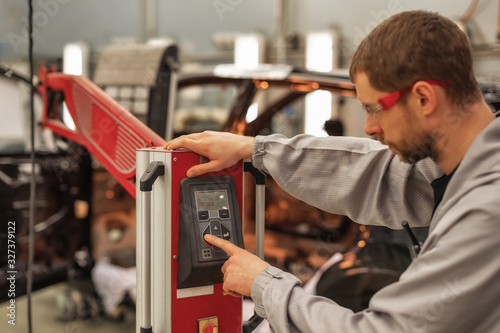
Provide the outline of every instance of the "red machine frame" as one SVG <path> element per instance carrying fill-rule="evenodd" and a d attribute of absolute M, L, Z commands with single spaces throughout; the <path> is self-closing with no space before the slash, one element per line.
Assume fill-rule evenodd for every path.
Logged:
<path fill-rule="evenodd" d="M 166 141 L 141 122 L 87 78 L 79 76 L 60 73 L 42 66 L 39 71 L 39 78 L 40 84 L 38 88 L 42 98 L 43 108 L 41 123 L 42 129 L 48 128 L 55 133 L 82 145 L 101 163 L 134 198 L 136 197 L 135 182 L 135 158 L 136 150 L 141 148 L 162 147 Z M 62 98 L 56 93 L 63 92 L 65 102 L 76 127 L 74 130 L 67 127 L 60 119 L 60 102 Z"/>

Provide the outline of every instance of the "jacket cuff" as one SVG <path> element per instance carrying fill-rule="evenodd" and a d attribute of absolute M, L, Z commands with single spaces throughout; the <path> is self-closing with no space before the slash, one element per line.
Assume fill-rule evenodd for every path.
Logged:
<path fill-rule="evenodd" d="M 254 302 L 255 306 L 255 311 L 259 316 L 263 318 L 267 318 L 265 309 L 262 301 L 263 299 L 263 293 L 266 287 L 270 284 L 272 279 L 281 279 L 281 275 L 285 272 L 273 266 L 269 266 L 258 274 L 253 283 L 251 291 L 251 297 Z"/>
<path fill-rule="evenodd" d="M 253 165 L 258 169 L 262 170 L 263 168 L 263 156 L 265 155 L 264 142 L 264 137 L 262 136 L 256 136 L 254 140 L 254 144 L 252 160 Z"/>

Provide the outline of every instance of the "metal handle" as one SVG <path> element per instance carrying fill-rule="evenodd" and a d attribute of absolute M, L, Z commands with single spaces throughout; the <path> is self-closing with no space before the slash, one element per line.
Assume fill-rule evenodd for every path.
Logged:
<path fill-rule="evenodd" d="M 145 333 L 144 330 L 151 329 L 152 331 L 151 320 L 151 191 L 141 191 L 141 197 L 143 206 L 142 209 L 142 216 L 141 233 L 143 236 L 141 254 L 141 258 L 143 270 L 143 275 L 141 282 L 142 301 L 143 305 L 141 308 L 141 333 Z"/>
<path fill-rule="evenodd" d="M 255 218 L 256 248 L 256 254 L 259 258 L 264 259 L 264 248 L 265 226 L 265 191 L 266 175 L 262 172 L 253 166 L 250 160 L 244 160 L 244 171 L 249 172 L 255 177 L 256 187 L 256 214 Z"/>
<path fill-rule="evenodd" d="M 256 244 L 256 254 L 260 259 L 264 259 L 264 249 L 265 227 L 265 184 L 256 184 L 256 211 L 255 222 Z"/>
<path fill-rule="evenodd" d="M 256 250 L 255 253 L 260 259 L 264 260 L 264 251 L 265 229 L 265 191 L 266 175 L 252 165 L 251 161 L 244 160 L 244 172 L 250 172 L 255 178 L 256 185 L 255 220 Z M 242 329 L 243 333 L 249 333 L 254 331 L 261 323 L 264 320 L 254 312 L 254 315 L 247 321 L 243 322 Z"/>
<path fill-rule="evenodd" d="M 140 285 L 142 297 L 141 316 L 141 323 L 140 327 L 141 333 L 152 333 L 151 316 L 151 193 L 153 184 L 159 175 L 164 175 L 164 163 L 157 161 L 150 163 L 140 180 L 141 200 L 142 206 L 141 210 L 142 214 L 141 233 L 142 237 L 141 248 L 141 261 L 143 274 Z"/>

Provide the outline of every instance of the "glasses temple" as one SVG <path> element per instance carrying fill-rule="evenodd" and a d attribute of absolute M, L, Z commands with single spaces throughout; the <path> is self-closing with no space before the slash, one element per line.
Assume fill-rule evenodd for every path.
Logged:
<path fill-rule="evenodd" d="M 397 101 L 404 95 L 410 92 L 413 88 L 414 84 L 410 86 L 403 89 L 399 91 L 394 92 L 382 98 L 381 98 L 377 101 L 380 106 L 381 106 L 383 110 L 387 110 L 396 104 Z M 436 85 L 445 88 L 449 86 L 449 83 L 440 81 L 428 80 L 424 81 L 432 85 Z"/>
<path fill-rule="evenodd" d="M 382 107 L 383 110 L 387 110 L 393 106 L 399 99 L 401 96 L 401 92 L 400 94 L 399 90 L 388 95 L 383 98 L 381 98 L 378 100 L 378 104 Z"/>

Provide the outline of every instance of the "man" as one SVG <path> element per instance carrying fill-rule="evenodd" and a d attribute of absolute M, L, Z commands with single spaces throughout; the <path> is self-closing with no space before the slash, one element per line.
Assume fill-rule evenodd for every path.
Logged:
<path fill-rule="evenodd" d="M 318 138 L 302 135 L 289 139 L 276 135 L 253 138 L 210 132 L 185 136 L 167 143 L 168 150 L 183 147 L 210 157 L 211 162 L 193 167 L 188 173 L 189 177 L 226 168 L 243 158 L 252 158 L 255 166 L 268 173 L 289 193 L 324 210 L 348 216 L 360 223 L 400 228 L 401 221 L 406 220 L 413 226 L 430 226 L 430 233 L 418 256 L 401 276 L 399 281 L 382 289 L 372 297 L 368 309 L 355 313 L 327 299 L 309 295 L 302 290 L 298 279 L 264 262 L 246 251 L 208 234 L 205 239 L 232 255 L 222 268 L 224 275 L 224 290 L 235 296 L 252 295 L 258 315 L 267 319 L 275 332 L 500 332 L 500 184 L 500 119 L 496 119 L 483 99 L 473 73 L 471 49 L 466 35 L 450 20 L 430 12 L 414 11 L 397 14 L 383 22 L 362 41 L 352 60 L 350 75 L 357 88 L 357 96 L 367 114 L 365 132 L 381 142 L 368 139 L 339 137 Z"/>

